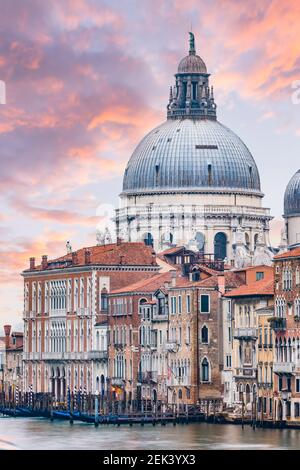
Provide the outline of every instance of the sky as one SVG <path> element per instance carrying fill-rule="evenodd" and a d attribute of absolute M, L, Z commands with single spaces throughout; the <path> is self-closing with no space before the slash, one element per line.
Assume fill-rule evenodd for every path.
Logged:
<path fill-rule="evenodd" d="M 6 104 L 0 104 L 0 335 L 3 324 L 8 323 L 22 330 L 23 284 L 20 272 L 29 266 L 29 257 L 35 256 L 38 262 L 45 253 L 50 258 L 65 254 L 68 239 L 73 249 L 96 244 L 95 233 L 103 221 L 107 204 L 117 206 L 125 165 L 139 140 L 151 129 L 165 120 L 169 93 L 179 61 L 188 52 L 188 30 L 195 33 L 197 53 L 205 60 L 214 88 L 219 120 L 237 133 L 251 150 L 260 172 L 262 189 L 265 194 L 263 205 L 270 208 L 273 216 L 271 239 L 274 246 L 279 242 L 282 223 L 284 190 L 291 176 L 299 169 L 300 127 L 300 2 L 296 0 L 252 0 L 248 2 L 240 0 L 46 0 L 0 0 L 0 79 L 6 83 Z"/>

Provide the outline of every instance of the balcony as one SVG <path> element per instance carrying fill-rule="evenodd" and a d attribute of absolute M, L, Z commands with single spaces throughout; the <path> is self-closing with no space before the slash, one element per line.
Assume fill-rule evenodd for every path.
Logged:
<path fill-rule="evenodd" d="M 292 362 L 275 362 L 273 365 L 273 372 L 278 375 L 293 375 L 293 374 L 295 371 L 295 364 Z"/>
<path fill-rule="evenodd" d="M 113 345 L 115 349 L 121 350 L 125 348 L 126 346 L 126 344 L 124 343 L 114 343 Z"/>
<path fill-rule="evenodd" d="M 236 328 L 234 331 L 234 338 L 236 339 L 243 340 L 243 339 L 247 340 L 252 339 L 257 339 L 257 330 L 256 328 L 248 327 L 242 327 L 240 328 Z"/>
<path fill-rule="evenodd" d="M 178 348 L 178 345 L 176 341 L 172 341 L 174 342 L 167 342 L 165 345 L 165 350 L 168 352 L 177 352 Z"/>
<path fill-rule="evenodd" d="M 235 376 L 237 377 L 244 378 L 250 378 L 255 379 L 256 377 L 256 368 L 250 367 L 246 367 L 246 366 L 244 367 L 236 368 L 236 372 Z"/>
<path fill-rule="evenodd" d="M 157 371 L 148 371 L 146 372 L 139 372 L 138 374 L 137 381 L 140 383 L 150 384 L 151 383 L 157 383 L 158 378 L 158 374 Z"/>
<path fill-rule="evenodd" d="M 111 384 L 112 386 L 123 387 L 124 385 L 125 380 L 123 378 L 119 377 L 112 377 L 111 380 Z"/>
<path fill-rule="evenodd" d="M 152 320 L 154 322 L 163 322 L 168 321 L 168 314 L 164 314 L 154 313 L 153 311 Z"/>
<path fill-rule="evenodd" d="M 86 307 L 82 308 L 81 306 L 81 308 L 77 308 L 77 315 L 80 316 L 89 316 L 90 314 L 90 308 Z"/>
<path fill-rule="evenodd" d="M 88 352 L 88 359 L 91 360 L 107 360 L 108 358 L 108 354 L 107 350 L 93 350 Z"/>
<path fill-rule="evenodd" d="M 273 317 L 268 318 L 268 322 L 269 322 L 272 329 L 276 332 L 282 331 L 286 330 L 286 318 L 273 316 Z"/>
<path fill-rule="evenodd" d="M 176 377 L 172 375 L 171 378 L 167 379 L 167 386 L 190 386 L 191 384 L 191 377 L 189 376 Z"/>

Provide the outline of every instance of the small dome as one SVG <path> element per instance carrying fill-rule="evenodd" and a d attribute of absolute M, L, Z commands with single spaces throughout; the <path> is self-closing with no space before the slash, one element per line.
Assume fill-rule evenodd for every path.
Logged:
<path fill-rule="evenodd" d="M 287 186 L 285 193 L 284 200 L 284 217 L 295 216 L 300 216 L 300 171 L 299 169 L 291 179 Z"/>
<path fill-rule="evenodd" d="M 178 73 L 194 73 L 207 74 L 207 69 L 205 64 L 201 57 L 197 55 L 193 54 L 189 54 L 180 61 L 178 68 Z"/>

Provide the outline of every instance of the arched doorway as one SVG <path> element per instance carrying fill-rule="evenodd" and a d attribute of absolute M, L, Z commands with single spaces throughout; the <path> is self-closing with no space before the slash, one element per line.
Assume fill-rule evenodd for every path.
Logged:
<path fill-rule="evenodd" d="M 220 232 L 215 235 L 214 240 L 214 255 L 215 259 L 220 259 L 224 260 L 227 256 L 227 239 L 226 234 L 222 233 L 224 232 Z"/>
<path fill-rule="evenodd" d="M 105 390 L 105 378 L 103 374 L 102 374 L 100 378 L 100 384 L 101 388 L 100 392 L 102 397 L 104 396 Z"/>
<path fill-rule="evenodd" d="M 250 388 L 249 384 L 246 384 L 246 405 L 251 402 Z"/>
<path fill-rule="evenodd" d="M 60 401 L 61 393 L 61 384 L 60 371 L 59 367 L 57 367 L 56 374 L 56 398 L 59 402 Z"/>

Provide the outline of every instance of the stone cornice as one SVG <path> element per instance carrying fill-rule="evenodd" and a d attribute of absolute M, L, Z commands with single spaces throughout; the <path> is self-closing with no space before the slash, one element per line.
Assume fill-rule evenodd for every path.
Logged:
<path fill-rule="evenodd" d="M 54 275 L 61 274 L 84 273 L 93 271 L 122 272 L 126 271 L 131 272 L 140 272 L 151 271 L 155 272 L 161 269 L 159 265 L 155 266 L 143 265 L 110 265 L 112 266 L 104 265 L 91 265 L 89 266 L 86 265 L 82 266 L 74 266 L 65 268 L 51 269 L 44 270 L 24 271 L 20 275 L 25 278 L 31 277 L 35 277 L 46 276 L 50 277 Z"/>

